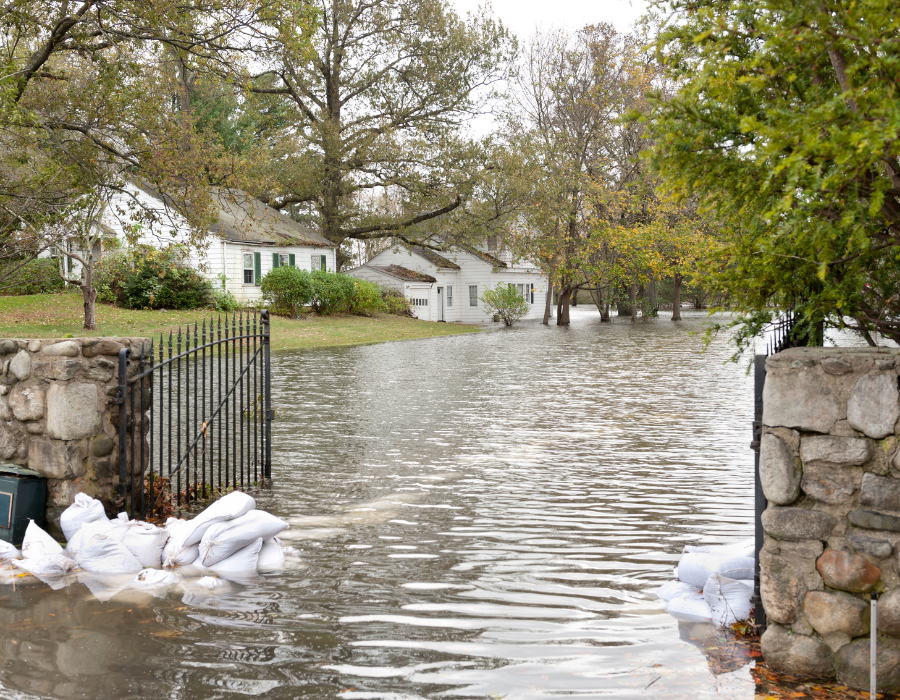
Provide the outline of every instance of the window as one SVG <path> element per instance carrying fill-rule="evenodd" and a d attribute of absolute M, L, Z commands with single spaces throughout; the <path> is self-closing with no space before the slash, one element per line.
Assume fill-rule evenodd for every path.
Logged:
<path fill-rule="evenodd" d="M 453 306 L 453 286 L 446 286 L 446 304 L 448 308 Z"/>
<path fill-rule="evenodd" d="M 293 257 L 288 254 L 279 254 L 279 266 L 290 266 L 293 264 L 289 258 Z"/>
<path fill-rule="evenodd" d="M 477 306 L 478 297 L 477 294 L 477 285 L 470 285 L 468 289 L 469 289 L 469 300 L 470 306 L 474 307 Z"/>
<path fill-rule="evenodd" d="M 530 304 L 534 304 L 534 283 L 530 284 L 530 298 L 529 302 Z"/>
<path fill-rule="evenodd" d="M 409 300 L 411 301 L 411 306 L 428 306 L 428 298 L 413 298 Z"/>
<path fill-rule="evenodd" d="M 315 271 L 316 270 L 326 271 L 326 255 L 312 255 L 311 258 L 311 270 Z"/>
<path fill-rule="evenodd" d="M 524 285 L 522 284 L 517 284 L 516 286 L 518 294 L 522 297 L 525 298 L 524 289 Z"/>
<path fill-rule="evenodd" d="M 254 263 L 253 256 L 250 252 L 243 254 L 243 283 L 247 285 L 253 285 L 255 281 L 254 274 Z"/>
<path fill-rule="evenodd" d="M 487 241 L 487 245 L 488 251 L 496 251 L 497 249 L 498 237 L 495 235 L 493 235 L 488 237 Z"/>

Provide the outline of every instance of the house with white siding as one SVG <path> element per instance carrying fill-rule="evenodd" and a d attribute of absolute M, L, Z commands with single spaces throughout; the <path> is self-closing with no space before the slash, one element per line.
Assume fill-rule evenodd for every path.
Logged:
<path fill-rule="evenodd" d="M 309 270 L 335 271 L 335 245 L 317 232 L 245 193 L 234 189 L 212 188 L 211 193 L 215 210 L 215 221 L 198 243 L 190 246 L 190 225 L 160 195 L 148 188 L 134 184 L 127 193 L 116 193 L 106 205 L 95 226 L 102 233 L 100 249 L 94 249 L 94 260 L 103 256 L 103 239 L 115 238 L 124 243 L 127 231 L 139 231 L 135 243 L 161 248 L 173 245 L 184 245 L 187 251 L 186 262 L 210 280 L 215 288 L 228 290 L 242 303 L 261 300 L 260 282 L 263 276 L 274 267 L 290 265 Z M 70 258 L 69 277 L 80 275 L 79 263 Z"/>
<path fill-rule="evenodd" d="M 414 315 L 422 320 L 480 324 L 492 322 L 492 317 L 483 307 L 480 297 L 487 288 L 494 288 L 499 283 L 513 284 L 529 305 L 525 319 L 541 319 L 543 315 L 547 294 L 551 292 L 548 278 L 534 265 L 526 261 L 515 261 L 510 253 L 497 250 L 496 238 L 488 240 L 486 248 L 496 250 L 482 250 L 466 245 L 455 245 L 448 250 L 439 252 L 419 246 L 394 246 L 377 254 L 365 264 L 348 271 L 351 276 L 372 281 L 383 287 L 397 290 L 409 299 Z"/>

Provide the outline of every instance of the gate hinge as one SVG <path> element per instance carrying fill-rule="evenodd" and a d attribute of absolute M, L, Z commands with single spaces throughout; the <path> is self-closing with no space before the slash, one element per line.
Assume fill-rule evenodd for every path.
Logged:
<path fill-rule="evenodd" d="M 266 420 L 271 421 L 275 419 L 275 410 L 273 409 L 268 409 L 266 413 Z"/>

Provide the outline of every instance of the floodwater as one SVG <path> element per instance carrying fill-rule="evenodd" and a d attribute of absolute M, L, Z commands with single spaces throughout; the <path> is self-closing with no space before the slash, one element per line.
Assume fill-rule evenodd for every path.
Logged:
<path fill-rule="evenodd" d="M 127 591 L 100 603 L 81 582 L 55 592 L 40 582 L 4 588 L 0 602 L 0 696 L 20 698 L 381 698 L 535 698 L 556 697 L 753 698 L 751 666 L 714 667 L 697 646 L 706 630 L 681 626 L 666 613 L 653 591 L 669 578 L 684 544 L 724 543 L 752 536 L 752 382 L 744 364 L 725 363 L 733 350 L 722 338 L 701 354 L 704 314 L 688 314 L 681 324 L 662 319 L 633 325 L 625 318 L 601 325 L 595 309 L 577 308 L 570 328 L 529 325 L 479 334 L 352 348 L 274 355 L 274 477 L 271 489 L 258 495 L 259 505 L 291 521 L 287 536 L 304 557 L 280 574 L 229 585 L 223 593 L 171 590 L 163 598 Z"/>

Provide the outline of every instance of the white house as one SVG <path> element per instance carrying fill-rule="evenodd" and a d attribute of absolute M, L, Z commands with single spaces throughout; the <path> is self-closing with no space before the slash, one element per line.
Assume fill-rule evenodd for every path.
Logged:
<path fill-rule="evenodd" d="M 263 276 L 274 267 L 292 265 L 308 270 L 316 269 L 335 271 L 335 245 L 316 232 L 247 194 L 233 189 L 211 188 L 216 221 L 197 246 L 189 248 L 188 262 L 212 282 L 216 289 L 228 289 L 240 302 L 252 302 L 261 298 L 260 283 Z M 160 248 L 170 245 L 188 243 L 189 224 L 173 208 L 166 206 L 163 197 L 148 188 L 134 184 L 128 193 L 117 193 L 106 205 L 96 226 L 103 232 L 102 238 L 114 237 L 124 241 L 126 228 L 140 231 L 136 242 Z M 70 259 L 70 275 L 79 275 L 78 263 Z M 156 220 L 151 226 L 146 223 L 148 216 Z M 95 248 L 95 260 L 103 254 Z"/>
<path fill-rule="evenodd" d="M 422 320 L 456 322 L 475 324 L 492 322 L 492 318 L 483 307 L 480 298 L 486 288 L 494 288 L 499 282 L 515 285 L 530 306 L 525 319 L 538 319 L 543 317 L 546 297 L 550 290 L 548 279 L 536 266 L 526 262 L 514 261 L 509 253 L 498 255 L 465 245 L 457 245 L 447 251 L 438 252 L 419 246 L 394 246 L 378 254 L 362 266 L 349 270 L 348 274 L 401 292 L 409 299 L 416 317 Z M 497 247 L 494 239 L 488 242 L 488 248 Z"/>

